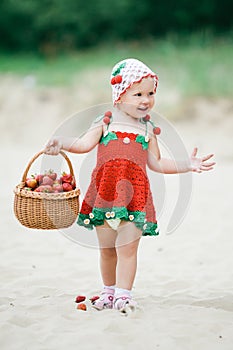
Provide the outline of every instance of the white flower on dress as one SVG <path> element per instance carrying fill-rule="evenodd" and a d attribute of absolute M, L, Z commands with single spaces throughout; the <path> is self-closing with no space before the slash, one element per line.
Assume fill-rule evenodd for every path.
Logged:
<path fill-rule="evenodd" d="M 105 215 L 107 219 L 111 218 L 111 212 L 106 212 Z"/>
<path fill-rule="evenodd" d="M 85 219 L 84 222 L 85 225 L 87 225 L 91 222 L 90 221 L 89 219 Z"/>
<path fill-rule="evenodd" d="M 123 140 L 124 145 L 125 144 L 129 144 L 130 142 L 130 138 L 129 137 L 125 137 Z"/>
<path fill-rule="evenodd" d="M 130 216 L 129 214 L 129 220 L 132 221 L 133 221 L 134 217 L 135 216 L 131 214 Z"/>
<path fill-rule="evenodd" d="M 93 213 L 89 213 L 89 216 L 92 220 L 94 218 L 94 214 Z"/>
<path fill-rule="evenodd" d="M 147 228 L 147 224 L 144 224 L 143 229 L 145 230 Z"/>
<path fill-rule="evenodd" d="M 112 219 L 113 218 L 115 217 L 115 212 L 112 211 L 110 214 Z"/>

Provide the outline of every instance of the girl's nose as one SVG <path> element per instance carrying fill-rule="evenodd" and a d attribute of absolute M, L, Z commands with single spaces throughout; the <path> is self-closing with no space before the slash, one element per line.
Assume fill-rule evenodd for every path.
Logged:
<path fill-rule="evenodd" d="M 146 95 L 144 95 L 142 99 L 142 103 L 144 104 L 148 104 L 149 102 L 149 97 Z"/>

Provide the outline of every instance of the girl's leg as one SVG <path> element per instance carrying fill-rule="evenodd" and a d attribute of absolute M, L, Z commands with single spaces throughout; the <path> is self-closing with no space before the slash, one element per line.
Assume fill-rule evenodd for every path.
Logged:
<path fill-rule="evenodd" d="M 117 235 L 117 232 L 111 228 L 105 223 L 104 225 L 96 228 L 99 243 L 100 251 L 100 268 L 104 287 L 100 295 L 100 298 L 92 303 L 93 307 L 98 310 L 102 310 L 108 308 L 108 309 L 113 307 L 114 293 L 115 292 L 116 274 L 117 256 L 116 254 L 115 243 Z"/>
<path fill-rule="evenodd" d="M 131 222 L 122 222 L 118 229 L 118 234 L 116 242 L 117 263 L 116 280 L 116 284 L 117 288 L 120 288 L 124 289 L 131 290 L 132 288 L 136 273 L 137 265 L 137 255 L 138 247 L 142 232 Z"/>
<path fill-rule="evenodd" d="M 115 245 L 116 240 L 117 236 L 117 232 L 111 228 L 105 223 L 103 226 L 96 227 L 97 235 L 99 243 L 100 251 L 100 267 L 103 283 L 106 286 L 111 286 L 115 285 L 116 281 L 116 273 L 117 257 Z"/>
<path fill-rule="evenodd" d="M 135 307 L 135 302 L 131 298 L 130 292 L 132 288 L 136 273 L 137 263 L 137 253 L 141 232 L 133 223 L 126 222 L 122 222 L 116 231 L 109 227 L 107 223 L 100 227 L 97 227 L 97 233 L 100 249 L 100 265 L 103 282 L 105 286 L 112 286 L 116 284 L 117 288 L 114 307 L 122 311 L 124 311 L 125 306 Z M 101 297 L 92 305 L 99 310 L 106 308 L 113 308 L 113 301 L 114 289 L 108 288 L 105 287 L 101 294 Z M 125 291 L 130 294 L 125 295 Z"/>

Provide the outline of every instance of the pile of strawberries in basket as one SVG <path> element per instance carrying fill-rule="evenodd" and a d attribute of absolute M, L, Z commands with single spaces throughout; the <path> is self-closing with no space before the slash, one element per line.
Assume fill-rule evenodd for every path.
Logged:
<path fill-rule="evenodd" d="M 31 175 L 31 177 L 26 179 L 25 187 L 24 188 L 29 191 L 40 192 L 49 193 L 53 193 L 68 192 L 74 190 L 76 187 L 75 178 L 70 174 L 63 172 L 61 177 L 58 177 L 56 173 L 52 170 L 48 170 L 50 171 L 47 171 L 43 174 L 39 174 Z"/>

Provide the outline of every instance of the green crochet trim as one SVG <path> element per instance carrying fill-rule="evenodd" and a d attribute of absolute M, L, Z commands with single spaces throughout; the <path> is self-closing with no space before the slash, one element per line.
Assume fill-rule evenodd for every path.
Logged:
<path fill-rule="evenodd" d="M 108 145 L 108 143 L 112 140 L 117 140 L 118 138 L 115 132 L 108 132 L 106 136 L 103 135 L 100 140 L 100 144 Z M 145 140 L 145 136 L 141 135 L 137 135 L 136 139 L 134 140 L 138 143 L 141 143 L 142 145 L 143 150 L 147 150 L 149 145 L 147 141 Z"/>
<path fill-rule="evenodd" d="M 100 144 L 104 144 L 106 146 L 111 140 L 115 140 L 119 138 L 117 137 L 116 133 L 112 132 L 107 132 L 109 133 L 105 136 L 103 135 L 100 140 Z"/>
<path fill-rule="evenodd" d="M 154 236 L 159 235 L 159 231 L 157 223 L 150 222 L 146 222 L 143 226 L 143 231 L 142 235 L 145 236 Z"/>
<path fill-rule="evenodd" d="M 146 137 L 142 135 L 138 135 L 136 138 L 136 142 L 140 143 L 142 144 L 142 148 L 145 150 L 149 149 L 148 148 L 148 142 L 146 142 L 145 138 Z"/>
<path fill-rule="evenodd" d="M 134 222 L 135 226 L 139 228 L 142 232 L 142 235 L 145 236 L 147 235 L 154 236 L 159 234 L 158 229 L 156 223 L 149 222 L 145 222 L 145 213 L 138 211 L 132 211 L 134 212 L 129 211 L 124 207 L 114 207 L 110 208 L 94 208 L 90 214 L 79 214 L 77 224 L 91 230 L 96 226 L 103 225 L 105 220 L 118 218 L 125 221 Z"/>

